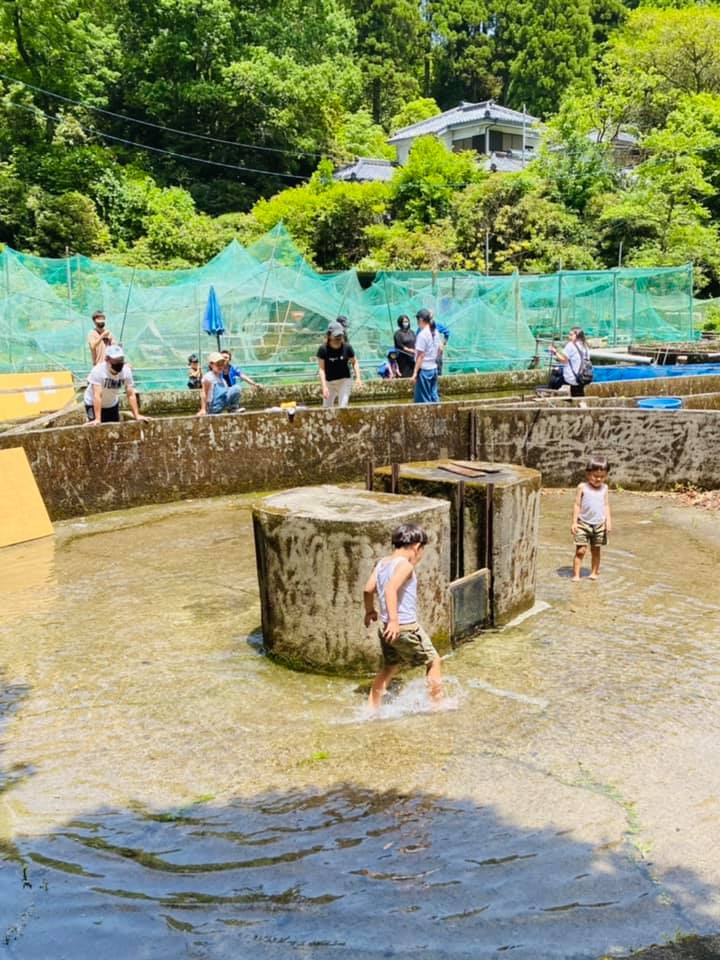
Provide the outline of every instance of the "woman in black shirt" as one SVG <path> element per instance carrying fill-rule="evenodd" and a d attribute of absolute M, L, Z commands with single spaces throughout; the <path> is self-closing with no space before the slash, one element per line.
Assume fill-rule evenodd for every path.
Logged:
<path fill-rule="evenodd" d="M 413 377 L 415 362 L 415 346 L 416 336 L 415 332 L 411 329 L 410 320 L 407 315 L 402 315 L 398 317 L 397 324 L 398 328 L 394 335 L 394 341 L 395 345 L 398 350 L 398 363 L 401 377 Z"/>
<path fill-rule="evenodd" d="M 354 370 L 356 386 L 361 387 L 362 383 L 359 365 L 353 347 L 346 341 L 342 325 L 335 321 L 329 325 L 325 342 L 318 348 L 317 355 L 324 407 L 332 407 L 336 401 L 340 407 L 347 407 L 352 389 L 351 364 Z"/>

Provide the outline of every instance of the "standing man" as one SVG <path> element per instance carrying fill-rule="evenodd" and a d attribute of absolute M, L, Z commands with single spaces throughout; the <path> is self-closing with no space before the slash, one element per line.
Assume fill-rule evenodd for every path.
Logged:
<path fill-rule="evenodd" d="M 93 367 L 102 362 L 105 358 L 107 347 L 114 343 L 114 339 L 111 333 L 106 327 L 106 317 L 102 311 L 96 310 L 92 315 L 94 327 L 88 334 L 88 345 L 90 350 L 92 363 Z"/>
<path fill-rule="evenodd" d="M 120 422 L 119 393 L 124 385 L 133 419 L 147 422 L 148 418 L 140 414 L 131 369 L 125 362 L 123 347 L 114 344 L 107 347 L 104 360 L 93 367 L 88 377 L 88 385 L 84 397 L 87 419 L 85 426 L 96 426 L 101 423 Z"/>

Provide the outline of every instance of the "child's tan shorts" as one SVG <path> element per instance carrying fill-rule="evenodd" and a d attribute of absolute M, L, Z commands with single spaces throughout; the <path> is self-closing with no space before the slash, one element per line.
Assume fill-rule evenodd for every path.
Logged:
<path fill-rule="evenodd" d="M 577 530 L 574 541 L 577 546 L 589 546 L 593 547 L 602 546 L 607 544 L 607 532 L 605 522 L 596 525 L 592 525 L 578 519 L 577 526 Z"/>
<path fill-rule="evenodd" d="M 417 624 L 402 624 L 397 639 L 391 643 L 386 640 L 383 634 L 384 626 L 378 627 L 378 634 L 380 639 L 385 666 L 405 665 L 410 666 L 422 666 L 429 665 L 439 656 L 431 641 L 423 629 Z"/>

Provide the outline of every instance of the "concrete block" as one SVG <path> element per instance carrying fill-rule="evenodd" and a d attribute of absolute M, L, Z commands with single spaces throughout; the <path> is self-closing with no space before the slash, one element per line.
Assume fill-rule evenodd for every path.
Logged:
<path fill-rule="evenodd" d="M 512 464 L 471 461 L 439 460 L 398 465 L 397 494 L 444 498 L 451 502 L 451 581 L 458 579 L 486 567 L 490 570 L 488 625 L 502 626 L 533 606 L 535 597 L 541 478 L 538 471 Z M 392 467 L 380 467 L 375 472 L 375 487 L 389 492 L 392 488 Z"/>
<path fill-rule="evenodd" d="M 430 539 L 417 570 L 419 619 L 441 652 L 449 646 L 448 590 L 450 567 L 450 508 L 448 502 L 417 496 L 392 496 L 382 493 L 326 485 L 293 489 L 264 498 L 252 507 L 265 646 L 272 657 L 289 666 L 310 671 L 352 675 L 376 670 L 382 661 L 376 626 L 364 628 L 362 590 L 377 560 L 392 553 L 391 533 L 399 523 L 417 523 L 424 527 Z"/>

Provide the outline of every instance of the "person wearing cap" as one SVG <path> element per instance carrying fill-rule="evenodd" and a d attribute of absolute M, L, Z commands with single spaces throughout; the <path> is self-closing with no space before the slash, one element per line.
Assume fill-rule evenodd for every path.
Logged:
<path fill-rule="evenodd" d="M 384 379 L 393 379 L 402 377 L 398 362 L 398 349 L 392 348 L 387 351 L 387 359 L 378 369 L 378 375 Z"/>
<path fill-rule="evenodd" d="M 188 358 L 188 369 L 187 373 L 188 377 L 187 385 L 189 389 L 193 390 L 197 389 L 201 389 L 202 383 L 202 371 L 200 365 L 198 356 L 195 354 L 191 354 Z"/>
<path fill-rule="evenodd" d="M 202 387 L 200 397 L 200 409 L 197 416 L 214 415 L 226 411 L 231 413 L 238 412 L 242 409 L 239 405 L 240 397 L 240 387 L 239 382 L 229 387 L 224 376 L 226 357 L 221 352 L 213 352 L 208 356 L 209 370 L 202 376 Z"/>
<path fill-rule="evenodd" d="M 328 328 L 325 342 L 318 348 L 317 356 L 324 407 L 331 407 L 337 402 L 339 407 L 347 407 L 353 384 L 351 365 L 354 371 L 356 385 L 362 388 L 362 382 L 359 364 L 353 348 L 346 340 L 345 330 L 339 322 L 333 321 Z"/>
<path fill-rule="evenodd" d="M 104 313 L 100 310 L 96 310 L 92 315 L 93 329 L 89 332 L 87 341 L 91 356 L 93 368 L 105 359 L 106 348 L 115 342 L 112 334 L 106 327 L 106 318 Z"/>
<path fill-rule="evenodd" d="M 416 314 L 420 330 L 416 343 L 415 366 L 412 379 L 415 385 L 414 398 L 414 403 L 439 403 L 438 385 L 437 358 L 442 348 L 439 334 L 437 332 L 431 311 L 423 307 Z"/>
<path fill-rule="evenodd" d="M 112 344 L 106 348 L 103 361 L 95 365 L 88 376 L 88 384 L 84 397 L 84 401 L 87 417 L 86 426 L 96 426 L 101 423 L 120 422 L 119 393 L 124 386 L 126 392 L 129 406 L 135 420 L 144 421 L 149 419 L 140 414 L 130 366 L 125 363 L 123 346 Z"/>

